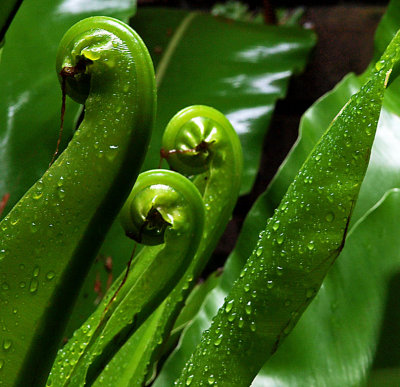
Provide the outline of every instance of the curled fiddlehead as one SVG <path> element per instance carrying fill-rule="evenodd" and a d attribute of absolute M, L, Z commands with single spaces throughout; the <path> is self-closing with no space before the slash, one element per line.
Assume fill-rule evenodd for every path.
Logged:
<path fill-rule="evenodd" d="M 204 222 L 204 208 L 201 197 L 196 187 L 186 178 L 175 172 L 163 170 L 155 170 L 141 173 L 121 213 L 121 220 L 127 235 L 135 240 L 151 245 L 142 249 L 132 263 L 132 267 L 128 275 L 122 275 L 113 285 L 97 309 L 59 353 L 47 383 L 59 386 L 91 384 L 98 374 L 118 349 L 162 301 L 183 274 L 195 252 L 200 241 Z"/>
<path fill-rule="evenodd" d="M 145 45 L 133 30 L 118 20 L 104 17 L 93 17 L 79 22 L 68 31 L 61 42 L 57 56 L 57 71 L 61 81 L 65 83 L 67 95 L 85 104 L 85 117 L 67 148 L 41 178 L 25 195 L 1 223 L 0 246 L 0 275 L 4 283 L 0 290 L 1 330 L 0 341 L 7 344 L 7 352 L 2 359 L 1 379 L 6 386 L 34 384 L 42 385 L 47 375 L 73 301 L 110 225 L 118 213 L 136 178 L 146 151 L 154 115 L 156 98 L 153 66 Z"/>
<path fill-rule="evenodd" d="M 108 383 L 122 385 L 139 384 L 143 383 L 150 366 L 160 355 L 159 350 L 165 340 L 168 336 L 175 320 L 183 304 L 208 260 L 226 226 L 236 202 L 239 193 L 242 170 L 242 154 L 240 142 L 236 133 L 229 121 L 223 114 L 211 107 L 200 105 L 194 105 L 186 108 L 177 113 L 170 121 L 167 126 L 163 137 L 161 154 L 175 170 L 190 175 L 197 175 L 192 180 L 202 194 L 203 199 L 206 210 L 204 231 L 198 250 L 186 272 L 168 297 L 144 325 L 119 352 L 108 368 L 102 375 L 102 386 Z M 117 376 L 111 371 L 117 363 L 121 372 Z M 138 345 L 140 337 L 144 338 L 145 344 Z"/>

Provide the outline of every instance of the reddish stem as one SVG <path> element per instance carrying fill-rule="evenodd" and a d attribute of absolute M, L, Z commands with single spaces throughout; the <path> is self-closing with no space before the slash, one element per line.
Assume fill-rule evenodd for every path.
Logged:
<path fill-rule="evenodd" d="M 0 202 L 0 216 L 1 216 L 4 210 L 4 209 L 6 206 L 10 197 L 10 194 L 8 193 L 6 193 L 2 198 Z"/>

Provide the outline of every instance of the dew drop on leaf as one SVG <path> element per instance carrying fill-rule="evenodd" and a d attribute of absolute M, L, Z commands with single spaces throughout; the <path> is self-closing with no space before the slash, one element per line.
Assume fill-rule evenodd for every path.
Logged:
<path fill-rule="evenodd" d="M 232 310 L 233 306 L 234 300 L 232 300 L 228 302 L 225 308 L 225 311 L 228 313 Z"/>
<path fill-rule="evenodd" d="M 6 352 L 7 351 L 11 348 L 12 344 L 12 341 L 8 339 L 4 339 L 3 344 L 3 348 Z"/>
<path fill-rule="evenodd" d="M 29 290 L 32 294 L 37 292 L 39 284 L 37 278 L 35 278 L 35 277 L 31 279 L 29 287 Z"/>
<path fill-rule="evenodd" d="M 245 307 L 245 310 L 246 314 L 249 314 L 247 315 L 251 314 L 252 310 L 251 304 L 251 300 L 250 302 L 249 300 Z"/>
<path fill-rule="evenodd" d="M 280 234 L 276 239 L 276 240 L 278 244 L 282 244 L 284 240 L 284 234 Z"/>
<path fill-rule="evenodd" d="M 335 217 L 333 212 L 329 212 L 327 213 L 325 218 L 327 222 L 331 222 L 333 221 Z"/>

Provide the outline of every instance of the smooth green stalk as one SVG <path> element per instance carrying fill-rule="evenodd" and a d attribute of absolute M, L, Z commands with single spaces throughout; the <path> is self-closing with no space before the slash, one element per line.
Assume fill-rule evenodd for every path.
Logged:
<path fill-rule="evenodd" d="M 200 174 L 194 179 L 194 183 L 202 193 L 204 203 L 206 210 L 204 231 L 198 250 L 185 274 L 168 297 L 114 359 L 106 370 L 95 383 L 100 385 L 115 384 L 120 386 L 143 383 L 152 363 L 159 358 L 162 345 L 168 336 L 183 304 L 212 253 L 230 218 L 239 193 L 242 170 L 242 153 L 239 139 L 231 124 L 223 114 L 211 107 L 196 105 L 185 108 L 177 113 L 168 124 L 163 137 L 163 148 L 161 152 L 173 169 L 189 175 Z M 117 375 L 113 374 L 113 368 L 118 365 L 120 371 Z"/>
<path fill-rule="evenodd" d="M 249 386 L 261 367 L 278 348 L 282 341 L 291 331 L 319 289 L 326 274 L 342 249 L 353 208 L 366 171 L 383 100 L 384 91 L 393 67 L 399 60 L 400 35 L 397 34 L 380 61 L 376 65 L 369 81 L 350 100 L 334 120 L 306 160 L 260 237 L 257 245 L 210 327 L 203 335 L 200 342 L 176 384 L 183 386 L 215 385 L 222 386 Z"/>
<path fill-rule="evenodd" d="M 153 121 L 156 97 L 153 67 L 145 45 L 131 28 L 117 20 L 104 17 L 96 17 L 83 20 L 72 27 L 61 41 L 57 57 L 57 73 L 68 74 L 66 85 L 67 93 L 77 100 L 85 103 L 85 118 L 67 148 L 42 177 L 22 198 L 0 225 L 0 342 L 4 349 L 0 356 L 1 384 L 5 386 L 43 385 L 47 376 L 73 302 L 109 227 L 121 208 L 136 178 L 146 150 Z"/>
<path fill-rule="evenodd" d="M 65 386 L 69 385 L 73 386 L 90 385 L 119 348 L 163 300 L 186 270 L 197 248 L 202 235 L 204 219 L 204 208 L 200 194 L 194 185 L 186 178 L 175 172 L 163 170 L 153 170 L 141 174 L 122 210 L 121 219 L 127 235 L 150 246 L 143 248 L 135 259 L 127 276 L 123 275 L 115 282 L 98 308 L 74 335 L 72 339 L 59 352 L 48 381 L 48 385 Z"/>

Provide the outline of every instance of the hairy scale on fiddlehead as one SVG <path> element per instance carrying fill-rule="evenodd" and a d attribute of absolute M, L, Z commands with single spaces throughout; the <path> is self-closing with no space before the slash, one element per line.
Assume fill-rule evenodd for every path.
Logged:
<path fill-rule="evenodd" d="M 154 170 L 141 173 L 121 213 L 121 220 L 127 235 L 138 241 L 151 245 L 142 249 L 132 263 L 132 267 L 128 275 L 123 274 L 113 285 L 97 309 L 59 352 L 48 381 L 48 385 L 67 386 L 90 385 L 118 349 L 162 301 L 186 270 L 200 242 L 204 223 L 204 206 L 197 188 L 186 178 L 175 172 L 164 170 Z"/>
<path fill-rule="evenodd" d="M 168 297 L 144 325 L 138 334 L 144 336 L 146 341 L 145 348 L 141 346 L 140 354 L 135 352 L 138 338 L 133 337 L 113 360 L 109 367 L 96 382 L 103 385 L 116 384 L 120 386 L 143 383 L 151 363 L 159 356 L 158 350 L 162 343 L 169 334 L 173 324 L 186 298 L 209 258 L 226 226 L 238 197 L 242 172 L 242 154 L 240 142 L 234 129 L 226 117 L 217 110 L 207 106 L 195 105 L 186 108 L 177 113 L 168 124 L 163 137 L 161 154 L 174 169 L 189 175 L 199 174 L 192 180 L 202 194 L 204 203 L 206 209 L 204 233 L 197 252 L 185 274 Z M 121 372 L 116 375 L 112 373 L 113 365 L 118 364 Z"/>
<path fill-rule="evenodd" d="M 57 56 L 57 74 L 69 72 L 66 87 L 67 94 L 85 104 L 85 117 L 67 148 L 34 186 L 24 196 L 1 223 L 0 246 L 0 276 L 2 284 L 0 288 L 0 342 L 7 343 L 7 351 L 1 354 L 1 384 L 8 386 L 19 385 L 41 385 L 45 382 L 72 304 L 83 280 L 111 223 L 118 213 L 138 174 L 148 142 L 154 115 L 156 99 L 154 73 L 150 57 L 144 44 L 131 28 L 113 18 L 95 17 L 80 21 L 68 31 L 61 42 Z"/>
<path fill-rule="evenodd" d="M 349 222 L 367 167 L 388 79 L 393 67 L 400 59 L 400 33 L 398 33 L 360 91 L 354 95 L 338 114 L 307 158 L 260 237 L 258 243 L 213 321 L 209 330 L 205 331 L 200 342 L 176 384 L 182 386 L 205 384 L 223 386 L 249 386 L 261 367 L 278 348 L 282 341 L 291 331 L 319 289 L 326 274 L 343 248 Z"/>

